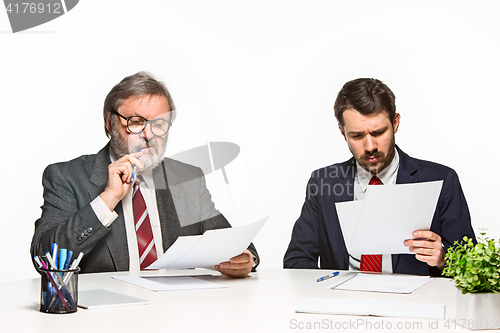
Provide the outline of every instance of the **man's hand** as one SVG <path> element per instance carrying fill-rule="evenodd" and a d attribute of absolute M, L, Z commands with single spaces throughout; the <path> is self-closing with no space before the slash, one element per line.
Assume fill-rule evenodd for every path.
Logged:
<path fill-rule="evenodd" d="M 243 277 L 247 276 L 250 272 L 254 264 L 253 256 L 249 250 L 245 250 L 244 253 L 238 256 L 231 258 L 229 262 L 224 262 L 219 264 L 215 266 L 215 269 L 220 272 L 231 277 Z"/>
<path fill-rule="evenodd" d="M 135 154 L 126 155 L 108 166 L 108 178 L 106 188 L 100 195 L 101 198 L 112 212 L 116 206 L 129 192 L 133 187 L 131 182 L 131 178 L 133 171 L 132 163 L 139 169 L 143 169 L 143 166 L 138 158 L 143 154 L 141 153 L 133 153 Z"/>
<path fill-rule="evenodd" d="M 413 232 L 412 236 L 417 239 L 406 240 L 403 245 L 408 246 L 410 251 L 416 253 L 416 259 L 420 261 L 425 262 L 430 266 L 435 266 L 442 270 L 445 265 L 445 253 L 442 244 L 441 237 L 433 232 L 429 231 L 417 231 L 419 230 Z"/>

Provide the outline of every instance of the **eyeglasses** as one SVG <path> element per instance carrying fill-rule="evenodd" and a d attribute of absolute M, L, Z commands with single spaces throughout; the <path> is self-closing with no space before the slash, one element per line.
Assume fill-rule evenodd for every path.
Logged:
<path fill-rule="evenodd" d="M 134 116 L 126 118 L 126 117 L 118 113 L 116 110 L 111 111 L 127 121 L 127 129 L 130 133 L 137 134 L 141 133 L 145 130 L 148 123 L 150 123 L 151 132 L 156 136 L 163 136 L 167 134 L 172 124 L 169 120 L 163 119 L 158 119 L 148 120 L 143 117 L 139 116 Z"/>

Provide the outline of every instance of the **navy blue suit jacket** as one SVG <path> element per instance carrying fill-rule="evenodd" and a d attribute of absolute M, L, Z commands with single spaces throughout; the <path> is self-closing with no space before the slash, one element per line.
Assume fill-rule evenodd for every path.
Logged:
<path fill-rule="evenodd" d="M 305 203 L 302 208 L 301 214 L 294 226 L 290 243 L 284 258 L 284 268 L 299 268 L 318 269 L 318 256 L 321 269 L 349 269 L 349 255 L 345 245 L 334 202 L 354 201 L 354 178 L 356 170 L 356 159 L 352 158 L 345 162 L 336 164 L 314 171 L 308 183 Z M 430 230 L 441 236 L 446 251 L 456 240 L 461 240 L 465 235 L 476 240 L 471 225 L 469 210 L 456 172 L 450 168 L 436 163 L 416 159 L 409 156 L 396 147 L 399 153 L 400 163 L 396 183 L 401 184 L 444 180 Z M 441 274 L 440 270 L 417 260 L 413 254 L 392 254 L 392 260 L 393 272 L 420 275 L 431 275 L 436 276 Z"/>

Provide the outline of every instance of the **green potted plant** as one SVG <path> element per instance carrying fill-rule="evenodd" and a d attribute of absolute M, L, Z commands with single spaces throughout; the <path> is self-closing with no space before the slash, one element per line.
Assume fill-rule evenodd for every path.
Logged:
<path fill-rule="evenodd" d="M 452 277 L 457 288 L 456 317 L 456 324 L 471 329 L 496 329 L 500 328 L 500 239 L 496 241 L 485 236 L 485 230 L 481 229 L 479 241 L 476 245 L 471 238 L 465 237 L 460 242 L 456 241 L 452 247 L 447 250 L 446 257 L 446 263 L 443 271 L 443 275 Z"/>

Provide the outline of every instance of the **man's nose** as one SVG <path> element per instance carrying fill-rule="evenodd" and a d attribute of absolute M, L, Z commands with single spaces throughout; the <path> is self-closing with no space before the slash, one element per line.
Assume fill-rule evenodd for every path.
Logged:
<path fill-rule="evenodd" d="M 154 137 L 154 135 L 151 130 L 151 127 L 150 123 L 147 123 L 145 127 L 141 133 L 141 137 L 142 137 L 147 140 L 148 140 Z"/>
<path fill-rule="evenodd" d="M 365 151 L 370 152 L 377 150 L 378 146 L 377 145 L 376 139 L 371 136 L 372 135 L 367 135 L 365 138 Z"/>

